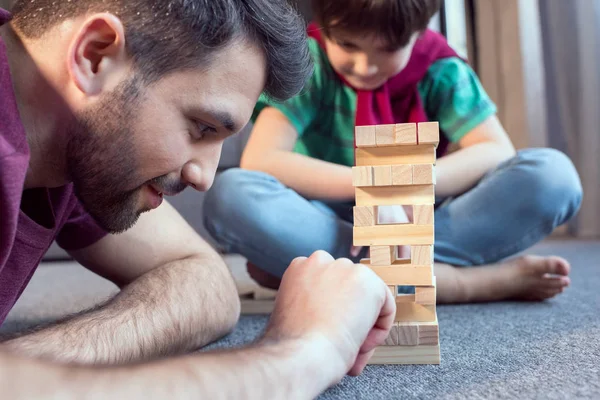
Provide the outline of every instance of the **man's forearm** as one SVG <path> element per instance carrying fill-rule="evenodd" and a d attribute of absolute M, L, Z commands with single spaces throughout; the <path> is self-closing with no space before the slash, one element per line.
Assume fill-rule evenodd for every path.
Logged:
<path fill-rule="evenodd" d="M 114 299 L 99 308 L 3 343 L 2 347 L 23 354 L 69 362 L 86 363 L 121 363 L 154 358 L 196 349 L 226 334 L 235 324 L 239 315 L 239 302 L 234 283 L 225 266 L 214 266 L 223 261 L 214 259 L 187 259 L 173 262 L 150 271 L 124 288 Z"/>
<path fill-rule="evenodd" d="M 13 399 L 47 398 L 76 399 L 94 399 L 123 398 L 134 400 L 139 399 L 192 399 L 199 398 L 222 399 L 237 398 L 260 399 L 271 398 L 312 399 L 343 376 L 343 367 L 332 362 L 327 341 L 288 341 L 279 343 L 261 344 L 250 348 L 231 351 L 200 354 L 144 365 L 107 368 L 67 367 L 41 363 L 0 354 L 0 386 L 5 397 Z"/>

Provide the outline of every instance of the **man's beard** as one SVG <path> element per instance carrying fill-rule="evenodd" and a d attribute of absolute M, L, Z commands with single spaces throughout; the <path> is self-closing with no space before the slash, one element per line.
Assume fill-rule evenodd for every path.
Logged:
<path fill-rule="evenodd" d="M 67 148 L 67 168 L 74 185 L 75 192 L 86 210 L 102 228 L 111 233 L 120 233 L 132 227 L 137 221 L 141 213 L 149 209 L 139 209 L 140 189 L 145 182 L 137 174 L 139 166 L 136 157 L 136 151 L 134 143 L 134 131 L 130 128 L 135 122 L 134 111 L 140 103 L 140 90 L 136 80 L 132 79 L 116 88 L 113 93 L 107 94 L 92 110 L 88 110 L 76 116 L 69 133 L 70 137 Z"/>

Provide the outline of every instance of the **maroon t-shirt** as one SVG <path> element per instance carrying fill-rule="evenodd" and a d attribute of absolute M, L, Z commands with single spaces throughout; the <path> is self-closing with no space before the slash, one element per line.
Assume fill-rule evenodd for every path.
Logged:
<path fill-rule="evenodd" d="M 0 37 L 0 325 L 25 288 L 43 256 L 55 239 L 62 248 L 69 250 L 85 248 L 107 235 L 84 210 L 74 194 L 71 184 L 62 187 L 49 189 L 43 188 L 24 190 L 24 184 L 29 162 L 29 149 L 24 128 L 19 116 L 11 79 L 5 44 Z M 0 8 L 0 27 L 10 19 L 10 14 Z"/>

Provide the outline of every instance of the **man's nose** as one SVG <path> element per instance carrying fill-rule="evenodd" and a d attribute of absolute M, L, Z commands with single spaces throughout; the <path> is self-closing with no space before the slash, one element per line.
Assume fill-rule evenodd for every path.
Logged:
<path fill-rule="evenodd" d="M 206 191 L 212 186 L 219 162 L 220 158 L 223 141 L 203 147 L 200 151 L 194 152 L 194 157 L 183 166 L 182 173 L 182 178 L 185 183 L 199 191 Z"/>

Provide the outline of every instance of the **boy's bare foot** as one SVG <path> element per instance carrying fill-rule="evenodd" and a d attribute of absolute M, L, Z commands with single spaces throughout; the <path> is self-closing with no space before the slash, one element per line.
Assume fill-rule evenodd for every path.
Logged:
<path fill-rule="evenodd" d="M 569 273 L 570 267 L 569 262 L 560 257 L 524 256 L 498 264 L 478 267 L 454 267 L 444 264 L 435 263 L 435 271 L 437 278 L 437 298 L 439 303 L 485 302 L 507 300 L 540 301 L 553 297 L 563 292 L 570 283 Z"/>

